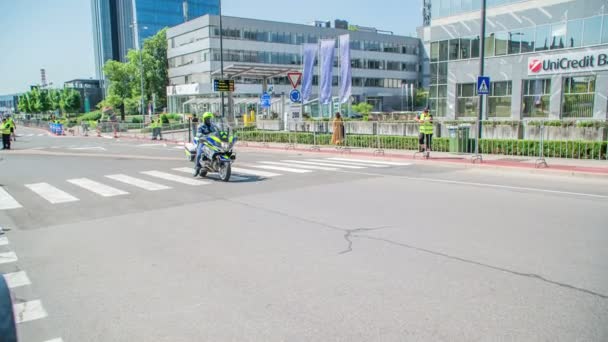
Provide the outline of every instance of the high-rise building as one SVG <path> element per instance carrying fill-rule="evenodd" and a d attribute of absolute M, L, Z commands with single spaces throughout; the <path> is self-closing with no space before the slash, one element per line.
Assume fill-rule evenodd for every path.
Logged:
<path fill-rule="evenodd" d="M 103 79 L 103 66 L 107 60 L 125 61 L 128 50 L 139 48 L 145 39 L 155 34 L 164 27 L 170 27 L 206 14 L 219 14 L 219 0 L 91 0 L 92 17 L 96 70 L 97 79 Z"/>
<path fill-rule="evenodd" d="M 608 116 L 608 8 L 606 0 L 487 0 L 486 33 L 484 39 L 485 64 L 484 76 L 490 76 L 491 82 L 485 102 L 485 119 L 591 119 L 606 120 Z M 436 118 L 472 120 L 478 116 L 477 78 L 480 71 L 479 63 L 481 47 L 480 33 L 481 13 L 481 0 L 456 1 L 442 0 L 433 0 L 431 8 L 430 25 L 422 28 L 424 32 L 424 45 L 430 57 L 430 108 Z"/>

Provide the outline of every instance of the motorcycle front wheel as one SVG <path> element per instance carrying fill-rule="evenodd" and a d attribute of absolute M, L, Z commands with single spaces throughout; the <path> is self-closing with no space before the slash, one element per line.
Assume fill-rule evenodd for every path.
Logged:
<path fill-rule="evenodd" d="M 225 182 L 228 182 L 230 178 L 231 174 L 231 163 L 225 162 L 223 163 L 221 163 L 219 167 L 219 175 L 221 180 Z"/>

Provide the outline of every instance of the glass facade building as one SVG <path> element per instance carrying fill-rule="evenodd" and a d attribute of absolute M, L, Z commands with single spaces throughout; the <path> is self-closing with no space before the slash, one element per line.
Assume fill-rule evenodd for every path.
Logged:
<path fill-rule="evenodd" d="M 605 0 L 487 0 L 487 14 L 485 44 L 485 71 L 493 82 L 485 103 L 487 119 L 567 118 L 576 119 L 592 118 L 604 120 L 608 118 L 608 64 L 603 63 L 604 58 L 608 58 L 608 7 Z M 480 40 L 480 12 L 481 0 L 438 0 L 433 2 L 431 25 L 424 28 L 425 44 L 429 59 L 430 108 L 436 117 L 454 119 L 471 119 L 477 117 L 478 101 L 476 81 L 479 72 Z"/>
<path fill-rule="evenodd" d="M 207 14 L 219 14 L 219 0 L 91 0 L 94 46 L 95 52 L 96 74 L 99 79 L 103 79 L 103 65 L 108 59 L 124 61 L 129 49 L 134 49 L 141 45 L 145 39 L 155 34 L 164 27 L 170 27 Z"/>

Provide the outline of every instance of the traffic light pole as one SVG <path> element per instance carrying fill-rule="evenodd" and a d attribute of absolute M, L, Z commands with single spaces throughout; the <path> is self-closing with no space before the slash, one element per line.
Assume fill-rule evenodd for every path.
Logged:
<path fill-rule="evenodd" d="M 219 19 L 220 41 L 220 76 L 223 81 L 224 77 L 224 73 L 223 52 L 223 36 L 222 15 L 222 2 L 223 1 L 219 0 Z M 224 101 L 225 95 L 224 97 L 224 92 L 220 92 L 221 96 L 221 117 L 224 118 L 225 114 Z"/>
<path fill-rule="evenodd" d="M 481 9 L 481 25 L 480 48 L 480 71 L 479 76 L 484 76 L 485 70 L 484 71 L 485 48 L 486 19 L 486 0 L 482 0 Z M 484 107 L 484 95 L 479 93 L 479 113 L 477 123 L 477 127 L 476 148 L 475 155 L 472 160 L 474 162 L 478 160 L 482 163 L 482 157 L 479 150 L 479 145 L 482 132 L 482 123 Z"/>

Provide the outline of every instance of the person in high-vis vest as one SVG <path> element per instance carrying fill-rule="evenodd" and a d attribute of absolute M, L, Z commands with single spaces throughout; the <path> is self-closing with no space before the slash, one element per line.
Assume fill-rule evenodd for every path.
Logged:
<path fill-rule="evenodd" d="M 3 118 L 1 126 L 0 124 L 0 128 L 2 135 L 2 137 L 3 149 L 10 150 L 11 140 L 11 125 L 7 118 Z"/>
<path fill-rule="evenodd" d="M 431 151 L 432 145 L 432 137 L 434 129 L 433 122 L 433 118 L 429 111 L 427 107 L 423 113 L 419 114 L 416 118 L 416 120 L 419 124 L 419 152 L 425 152 Z"/>
<path fill-rule="evenodd" d="M 12 117 L 10 115 L 8 116 L 7 117 L 11 127 L 10 126 L 10 130 L 13 142 L 14 141 L 16 141 L 16 126 L 14 121 Z"/>

